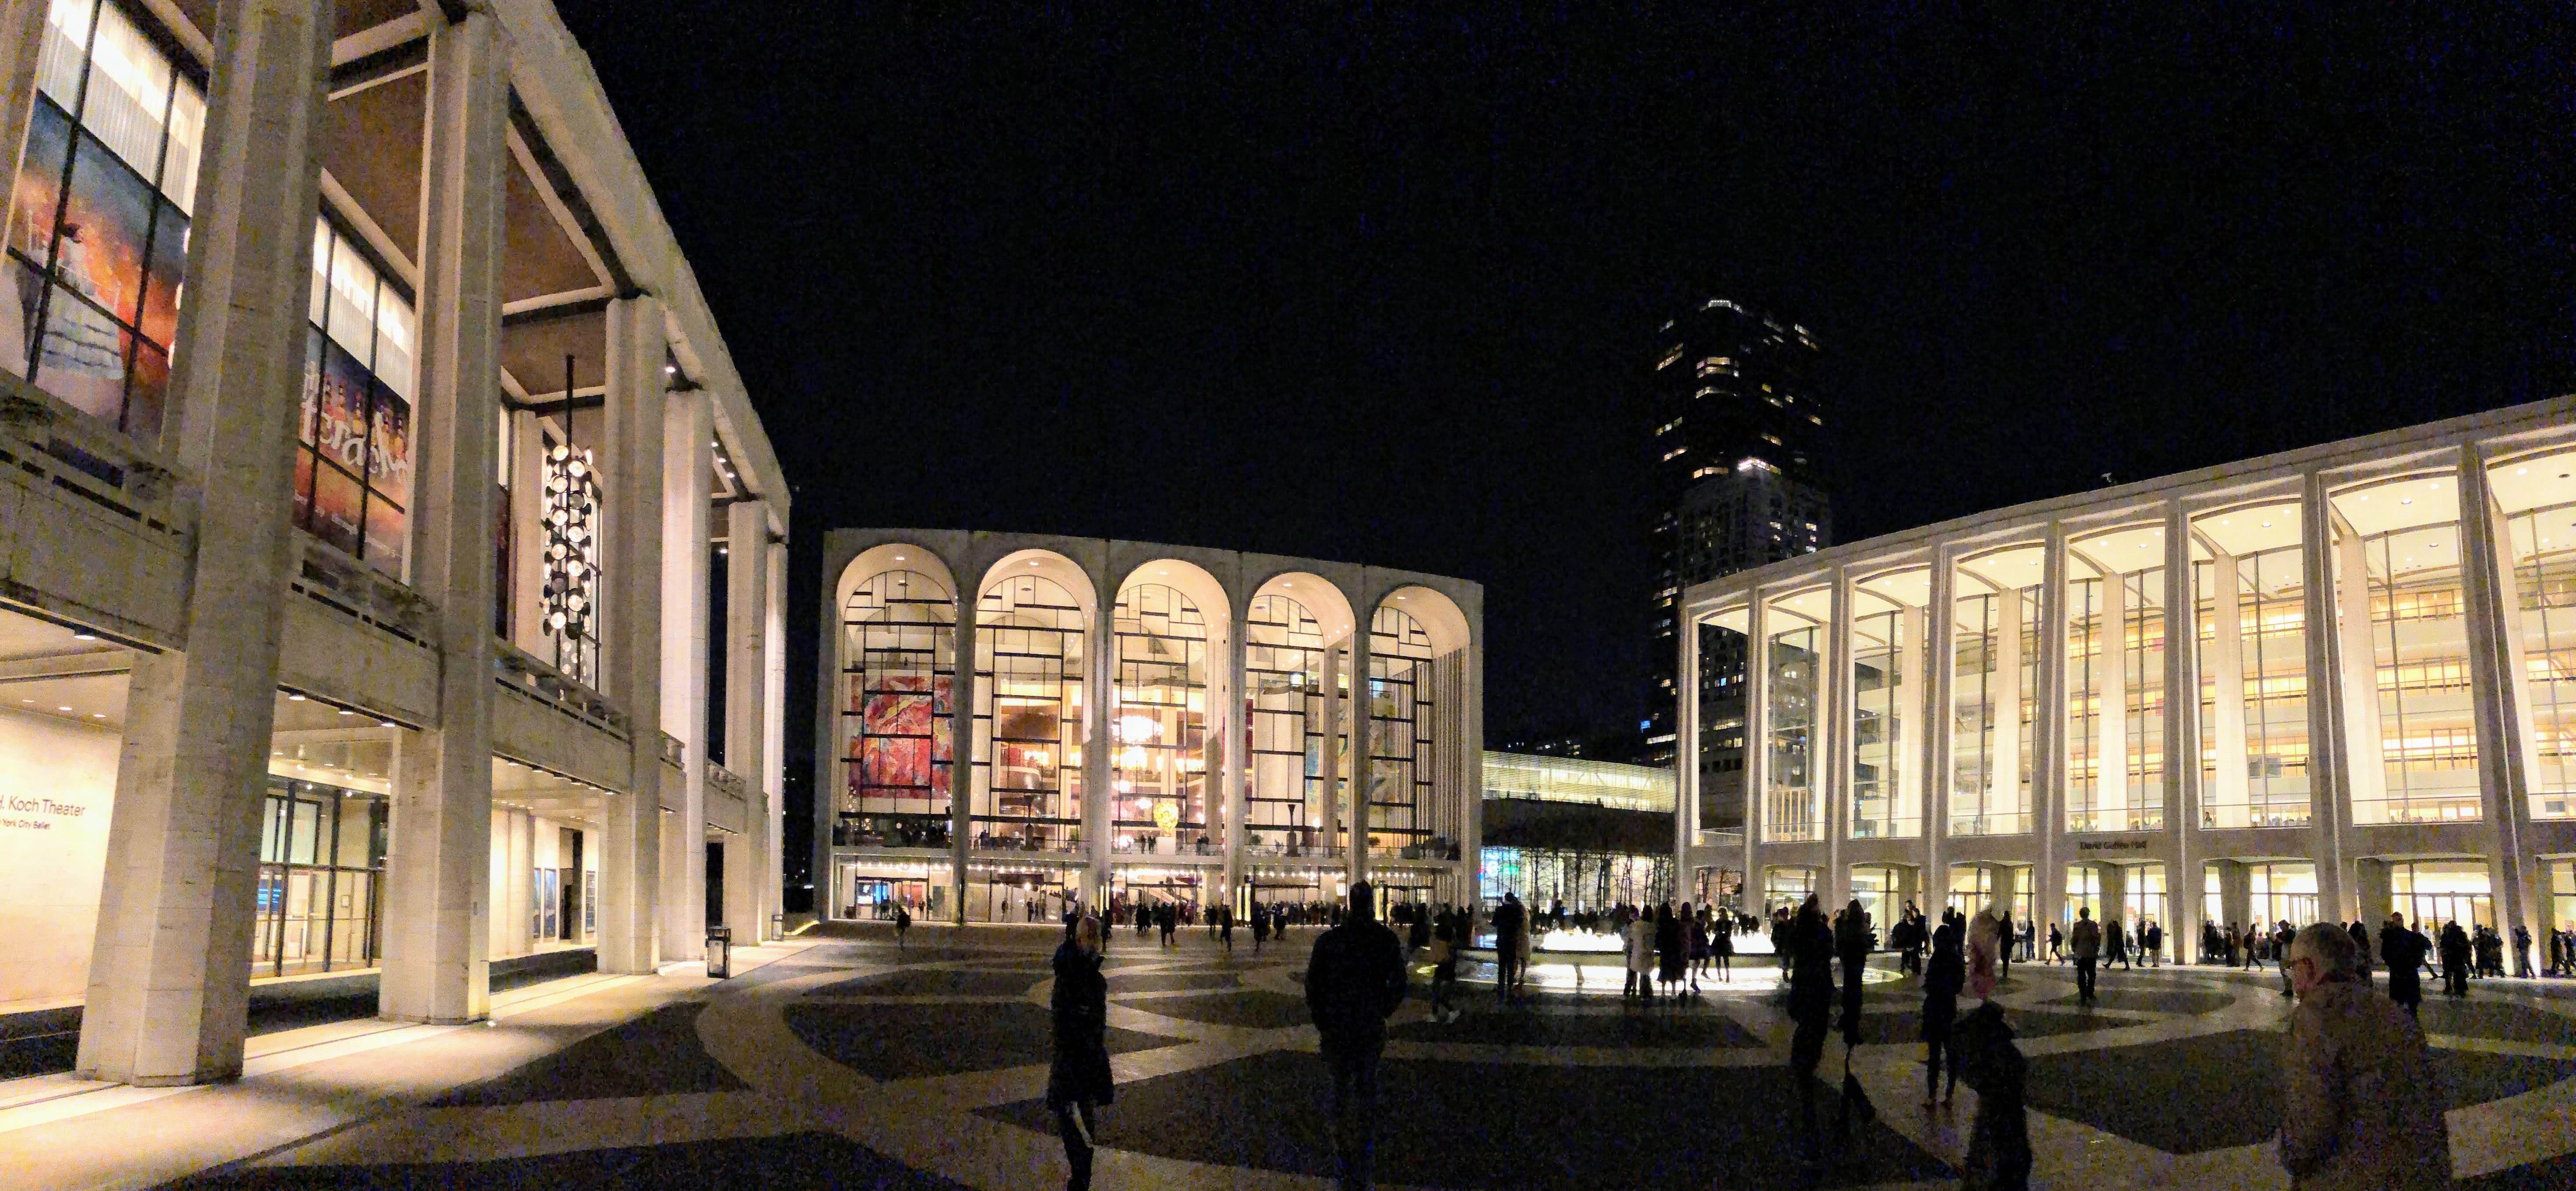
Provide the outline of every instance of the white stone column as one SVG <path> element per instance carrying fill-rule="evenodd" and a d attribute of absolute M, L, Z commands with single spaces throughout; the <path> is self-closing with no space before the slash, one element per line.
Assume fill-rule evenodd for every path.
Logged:
<path fill-rule="evenodd" d="M 1937 921 L 1949 892 L 1948 859 L 1950 802 L 1955 778 L 1956 564 L 1954 551 L 1946 545 L 1933 549 L 1924 657 L 1927 677 L 1922 717 L 1926 727 L 1923 753 L 1924 777 L 1924 896 L 1921 908 Z"/>
<path fill-rule="evenodd" d="M 1763 818 L 1771 760 L 1767 720 L 1769 691 L 1769 627 L 1765 593 L 1757 587 L 1748 589 L 1745 714 L 1744 843 L 1744 908 L 1749 912 L 1767 912 L 1768 883 L 1759 865 L 1761 843 L 1766 833 Z"/>
<path fill-rule="evenodd" d="M 1320 680 L 1321 786 L 1322 803 L 1316 846 L 1322 853 L 1318 860 L 1329 856 L 1339 840 L 1342 821 L 1341 758 L 1342 704 L 1341 685 L 1343 641 L 1327 645 L 1322 651 Z"/>
<path fill-rule="evenodd" d="M 777 540 L 761 550 L 765 568 L 763 706 L 764 765 L 758 781 L 766 792 L 765 873 L 759 924 L 765 939 L 779 937 L 772 920 L 784 925 L 784 766 L 786 657 L 785 652 L 785 607 L 788 566 L 786 542 Z M 819 850 L 828 851 L 828 808 L 834 792 L 819 788 L 814 792 Z M 828 888 L 828 874 L 816 870 L 808 875 L 818 900 Z"/>
<path fill-rule="evenodd" d="M 1981 834 L 1994 834 L 1996 807 L 2021 804 L 2020 765 L 2021 629 L 2037 611 L 2027 607 L 2020 588 L 1999 588 L 1995 593 L 1994 642 L 1988 713 L 1992 718 L 1991 751 L 1986 768 L 1987 791 L 1981 807 Z M 2038 807 L 2024 804 L 2023 809 L 2034 824 L 2038 821 Z"/>
<path fill-rule="evenodd" d="M 1923 743 L 1927 733 L 1926 694 L 1929 676 L 1927 627 L 1931 619 L 1925 607 L 1901 607 L 1896 617 L 1898 640 L 1891 654 L 1891 676 L 1896 682 L 1889 701 L 1890 714 L 1896 719 L 1895 736 L 1888 741 L 1888 764 L 1894 779 L 1882 778 L 1882 787 L 1888 791 L 1890 814 L 1900 824 L 1909 816 L 1913 818 L 1919 835 L 1927 801 Z"/>
<path fill-rule="evenodd" d="M 504 411 L 512 426 L 511 495 L 511 549 L 512 553 L 510 641 L 520 649 L 543 657 L 543 589 L 546 576 L 544 514 L 544 437 L 541 420 L 533 410 Z"/>
<path fill-rule="evenodd" d="M 663 873 L 662 948 L 666 960 L 702 959 L 706 921 L 705 778 L 708 766 L 707 715 L 711 582 L 712 407 L 710 395 L 701 389 L 670 393 L 664 406 L 664 542 L 661 575 L 662 653 L 661 729 L 683 742 L 683 790 L 676 802 L 676 839 L 666 853 L 679 867 Z"/>
<path fill-rule="evenodd" d="M 1817 709 L 1817 747 L 1812 785 L 1821 797 L 1823 813 L 1816 818 L 1823 837 L 1826 872 L 1820 886 L 1828 913 L 1849 901 L 1849 877 L 1844 858 L 1844 842 L 1848 836 L 1855 756 L 1856 689 L 1853 638 L 1855 593 L 1847 566 L 1836 566 L 1832 572 Z"/>
<path fill-rule="evenodd" d="M 1351 661 L 1348 724 L 1351 747 L 1347 805 L 1350 842 L 1348 877 L 1353 884 L 1368 879 L 1373 767 L 1370 756 L 1372 745 L 1373 701 L 1370 689 L 1372 630 L 1374 609 L 1358 613 L 1351 641 Z"/>
<path fill-rule="evenodd" d="M 604 403 L 605 451 L 600 460 L 605 503 L 601 582 L 602 664 L 608 694 L 629 718 L 629 790 L 610 795 L 601 859 L 598 959 L 601 972 L 650 973 L 661 963 L 661 831 L 662 615 L 665 419 L 664 360 L 666 344 L 661 303 L 647 294 L 612 300 L 607 313 L 607 383 Z"/>
<path fill-rule="evenodd" d="M 2312 856 L 2317 880 L 2320 913 L 2334 920 L 2345 920 L 2348 907 L 2344 892 L 2341 826 L 2348 812 L 2350 758 L 2344 732 L 2343 647 L 2338 635 L 2333 550 L 2335 527 L 2325 477 L 2312 471 L 2302 478 L 2302 564 L 2312 818 Z M 2376 717 L 2376 696 L 2365 710 Z"/>
<path fill-rule="evenodd" d="M 1465 783 L 1460 862 L 1464 876 L 1459 901 L 1470 906 L 1480 905 L 1481 870 L 1484 732 L 1484 644 L 1481 606 L 1471 613 L 1469 646 L 1464 668 L 1465 702 L 1461 719 L 1465 734 L 1462 749 Z"/>
<path fill-rule="evenodd" d="M 2240 560 L 2232 554 L 2214 553 L 2212 560 L 2212 615 L 2214 619 L 2212 662 L 2214 757 L 2213 786 L 2201 791 L 2201 798 L 2249 815 L 2250 785 L 2243 641 L 2246 618 Z"/>
<path fill-rule="evenodd" d="M 1676 602 L 1678 660 L 1677 665 L 1676 713 L 1672 721 L 1675 739 L 1674 881 L 1678 898 L 1689 899 L 1695 892 L 1691 855 L 1696 819 L 1702 749 L 1698 725 L 1700 721 L 1699 651 L 1700 623 L 1695 607 L 1684 600 Z"/>
<path fill-rule="evenodd" d="M 1102 578 L 1092 577 L 1095 610 L 1087 627 L 1084 775 L 1082 809 L 1085 852 L 1088 858 L 1085 895 L 1095 910 L 1106 906 L 1114 872 L 1115 800 L 1113 757 L 1116 745 L 1111 730 L 1115 720 L 1114 592 L 1104 592 Z"/>
<path fill-rule="evenodd" d="M 2167 901 L 2162 922 L 2166 955 L 2180 963 L 2188 957 L 2188 940 L 2196 938 L 2196 925 L 2188 923 L 2193 913 L 2176 914 L 2176 909 L 2197 904 L 2199 876 L 2197 842 L 2201 794 L 2197 600 L 2193 588 L 2190 523 L 2179 496 L 2168 500 L 2165 512 L 2164 587 L 2166 645 L 2164 663 L 2165 709 L 2162 738 L 2167 877 Z"/>
<path fill-rule="evenodd" d="M 36 73 L 45 35 L 50 0 L 0 0 L 0 163 L 8 169 L 0 188 L 8 190 L 6 210 L 14 210 L 14 184 L 22 164 L 24 143 L 32 115 L 32 103 L 37 92 Z M 0 361 L 0 366 L 14 373 L 23 372 L 25 359 Z"/>
<path fill-rule="evenodd" d="M 1232 908 L 1237 902 L 1237 892 L 1242 882 L 1246 811 L 1247 731 L 1248 709 L 1246 625 L 1247 606 L 1234 607 L 1223 642 L 1224 673 L 1222 718 L 1212 714 L 1209 723 L 1223 734 L 1220 771 L 1225 866 L 1220 903 Z"/>
<path fill-rule="evenodd" d="M 187 652 L 136 655 L 76 1067 L 82 1077 L 142 1085 L 186 1084 L 236 1076 L 242 1070 L 256 868 L 287 586 L 298 547 L 289 525 L 294 413 L 300 397 L 319 142 L 332 30 L 330 5 L 316 0 L 245 0 L 225 7 L 217 30 L 203 155 L 187 257 L 189 299 L 179 313 L 168 432 L 197 519 L 193 578 L 186 598 Z"/>
<path fill-rule="evenodd" d="M 2382 739 L 2381 698 L 2378 685 L 2367 549 L 2359 534 L 2344 532 L 2347 527 L 2338 522 L 2329 554 L 2337 577 L 2332 596 L 2335 608 L 2337 674 L 2342 735 L 2339 757 L 2345 758 L 2340 822 L 2354 822 L 2354 807 L 2385 803 L 2387 786 Z"/>
<path fill-rule="evenodd" d="M 763 937 L 768 888 L 779 879 L 764 863 L 772 848 L 766 836 L 770 821 L 767 774 L 774 764 L 766 751 L 766 692 L 769 661 L 766 652 L 769 625 L 768 568 L 768 511 L 765 502 L 750 498 L 727 505 L 727 610 L 725 767 L 742 780 L 746 803 L 742 832 L 726 840 L 723 896 L 725 919 L 738 942 L 756 942 Z"/>
<path fill-rule="evenodd" d="M 2064 867 L 2071 849 L 2066 841 L 2069 616 L 2067 594 L 2069 571 L 2064 525 L 2052 522 L 2047 533 L 2039 602 L 2039 682 L 2033 721 L 2033 829 L 2038 845 L 2032 914 L 2038 921 L 2054 920 L 2064 915 Z"/>
<path fill-rule="evenodd" d="M 432 27 L 420 245 L 418 465 L 412 508 L 412 585 L 435 605 L 441 657 L 436 728 L 398 732 L 385 885 L 380 1013 L 392 1019 L 448 1023 L 481 1020 L 489 1015 L 486 915 L 490 909 L 491 790 L 495 575 L 493 494 L 500 409 L 501 261 L 504 251 L 503 176 L 507 163 L 509 41 L 490 12 L 468 10 L 461 21 Z M 523 913 L 512 938 L 527 930 Z"/>
<path fill-rule="evenodd" d="M 2517 592 L 2512 589 L 2511 542 L 2490 493 L 2487 472 L 2474 446 L 2462 445 L 2455 460 L 2462 529 L 2461 567 L 2483 814 L 2492 842 L 2487 860 L 2499 929 L 2509 940 L 2516 925 L 2530 930 L 2535 942 L 2535 963 L 2547 959 L 2548 917 L 2537 910 L 2546 891 L 2533 888 L 2534 869 L 2524 847 L 2529 824 L 2528 731 Z"/>
<path fill-rule="evenodd" d="M 2132 805 L 2127 784 L 2127 764 L 2131 747 L 2127 729 L 2126 627 L 2130 610 L 2127 586 L 2124 574 L 2106 573 L 2099 577 L 2100 597 L 2096 625 L 2097 646 L 2094 664 L 2101 677 L 2098 687 L 2094 810 L 2098 812 L 2114 812 L 2124 824 Z"/>
<path fill-rule="evenodd" d="M 950 921 L 961 926 L 965 923 L 969 852 L 972 830 L 978 670 L 980 666 L 978 638 L 979 599 L 970 597 L 958 600 L 954 650 L 956 659 L 952 690 L 952 749 L 949 860 L 952 883 Z M 997 766 L 998 756 L 988 759 Z"/>

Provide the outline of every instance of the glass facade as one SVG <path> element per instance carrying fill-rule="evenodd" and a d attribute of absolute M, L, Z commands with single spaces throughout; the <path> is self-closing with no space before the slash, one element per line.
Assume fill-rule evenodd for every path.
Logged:
<path fill-rule="evenodd" d="M 1794 866 L 1775 866 L 1765 870 L 1764 891 L 1764 912 L 1784 906 L 1795 909 L 1809 896 L 1820 892 L 1819 872 L 1812 867 Z"/>
<path fill-rule="evenodd" d="M 2523 717 L 2532 736 L 2527 767 L 2531 816 L 2535 819 L 2576 818 L 2576 504 L 2557 504 L 2513 515 L 2509 520 L 2505 543 L 2510 550 L 2513 582 L 2510 601 L 2519 623 L 2514 642 L 2521 660 Z"/>
<path fill-rule="evenodd" d="M 2390 869 L 2391 910 L 2405 914 L 2408 922 L 2429 934 L 2445 923 L 2458 922 L 2465 928 L 2496 924 L 2488 865 L 2479 861 L 2441 861 L 2391 864 Z"/>
<path fill-rule="evenodd" d="M 2103 887 L 2102 874 L 2097 866 L 2089 864 L 2069 865 L 2065 871 L 2064 904 L 2060 910 L 2060 921 L 2070 923 L 2078 919 L 2080 910 L 2089 910 L 2092 918 L 2097 922 L 2104 921 Z"/>
<path fill-rule="evenodd" d="M 1173 587 L 1144 583 L 1129 586 L 1118 598 L 1113 619 L 1116 663 L 1112 769 L 1114 830 L 1121 847 L 1160 835 L 1175 835 L 1187 847 L 1210 835 L 1207 711 L 1209 631 L 1198 606 Z M 1063 705 L 1070 716 L 1079 701 Z"/>
<path fill-rule="evenodd" d="M 947 586 L 919 571 L 882 572 L 859 585 L 846 602 L 843 615 L 842 790 L 834 842 L 841 845 L 921 846 L 949 826 L 956 605 Z"/>
<path fill-rule="evenodd" d="M 2448 476 L 2391 481 L 2337 494 L 2336 562 L 2341 627 L 2345 635 L 2346 735 L 2356 763 L 2350 780 L 2353 823 L 2477 821 L 2482 815 L 2476 733 L 2472 711 L 2456 485 Z M 2366 649 L 2351 639 L 2366 619 L 2367 629 Z M 2358 761 L 2377 753 L 2376 767 Z"/>
<path fill-rule="evenodd" d="M 1854 751 L 1849 828 L 1851 838 L 1917 838 L 1922 832 L 1921 787 L 1913 772 L 1919 765 L 1919 735 L 1922 617 L 1919 609 L 1901 606 L 1871 609 L 1884 601 L 1864 594 L 1853 634 Z"/>
<path fill-rule="evenodd" d="M 2134 927 L 2148 921 L 2166 925 L 2169 934 L 2173 931 L 2167 912 L 2167 880 L 2165 866 L 2159 862 L 2126 867 L 2122 901 L 2122 913 L 2126 921 Z"/>
<path fill-rule="evenodd" d="M 2195 564 L 2195 598 L 2199 606 L 2204 790 L 2202 828 L 2305 827 L 2311 820 L 2305 628 L 2305 588 L 2301 570 L 2301 511 L 2295 503 L 2232 510 L 2202 518 L 2194 525 L 2202 543 L 2217 543 L 2218 552 Z"/>
<path fill-rule="evenodd" d="M 2067 830 L 2075 832 L 2160 831 L 2164 824 L 2163 736 L 2164 644 L 2162 529 L 2140 528 L 2096 536 L 2070 545 L 2070 569 L 2080 572 L 2068 582 L 2069 638 L 2067 648 L 2068 717 Z"/>
<path fill-rule="evenodd" d="M 186 245 L 206 109 L 202 91 L 117 4 L 98 0 L 52 0 L 41 36 L 34 101 L 15 188 L 7 244 L 8 283 L 0 286 L 0 298 L 16 302 L 14 317 L 0 317 L 0 362 L 75 408 L 140 439 L 156 441 L 165 421 L 171 349 L 184 277 Z"/>
<path fill-rule="evenodd" d="M 1081 753 L 1088 623 L 1082 606 L 1061 585 L 1040 575 L 1015 575 L 998 580 L 984 591 L 977 608 L 973 797 L 970 834 L 981 846 L 1067 852 L 1079 843 L 1081 820 Z M 1120 772 L 1149 772 L 1150 758 L 1120 768 Z"/>
<path fill-rule="evenodd" d="M 414 450 L 415 322 L 410 301 L 355 243 L 323 219 L 315 224 L 305 372 L 294 485 L 294 523 L 320 539 L 398 578 L 406 576 Z"/>
<path fill-rule="evenodd" d="M 1370 845 L 1374 850 L 1393 851 L 1426 844 L 1434 833 L 1431 816 L 1432 796 L 1430 671 L 1433 653 L 1429 636 L 1417 619 L 1400 609 L 1381 607 L 1371 620 L 1368 706 L 1370 715 L 1368 804 Z"/>
<path fill-rule="evenodd" d="M 1321 624 L 1302 603 L 1276 593 L 1253 600 L 1245 626 L 1246 717 L 1250 728 L 1249 785 L 1246 807 L 1246 850 L 1258 854 L 1301 854 L 1319 845 L 1324 748 L 1321 713 L 1323 658 L 1326 643 Z"/>
<path fill-rule="evenodd" d="M 2296 926 L 2317 922 L 2319 914 L 2317 876 L 2315 866 L 2309 863 L 2248 864 L 2251 918 L 2249 928 L 2259 925 L 2268 931 L 2284 920 Z"/>
<path fill-rule="evenodd" d="M 276 976 L 375 967 L 380 953 L 380 900 L 388 806 L 380 796 L 313 783 L 272 778 L 263 808 L 253 931 L 253 976 Z"/>
<path fill-rule="evenodd" d="M 1962 562 L 1956 571 L 1953 630 L 1954 666 L 1952 694 L 1953 767 L 1949 809 L 1949 834 L 1957 836 L 2024 834 L 2032 829 L 2031 732 L 2036 712 L 2040 550 L 2028 546 Z"/>
<path fill-rule="evenodd" d="M 1770 633 L 1766 652 L 1768 713 L 1765 736 L 1768 749 L 1763 834 L 1766 841 L 1810 841 L 1823 839 L 1824 813 L 1814 760 L 1817 719 L 1821 696 L 1822 632 L 1812 621 Z"/>
<path fill-rule="evenodd" d="M 1498 846 L 1483 848 L 1479 888 L 1487 904 L 1499 902 L 1506 892 L 1516 892 L 1527 906 L 1546 907 L 1561 899 L 1571 912 L 1621 905 L 1652 904 L 1671 894 L 1671 856 Z"/>

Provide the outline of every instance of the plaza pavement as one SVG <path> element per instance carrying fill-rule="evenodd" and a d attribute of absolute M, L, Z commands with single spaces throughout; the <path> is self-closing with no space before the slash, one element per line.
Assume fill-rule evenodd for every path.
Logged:
<path fill-rule="evenodd" d="M 345 1021 L 261 1035 L 242 1081 L 198 1089 L 122 1089 L 52 1075 L 0 1083 L 0 1187 L 544 1188 L 625 1186 L 1035 1188 L 1062 1184 L 1061 1154 L 1042 1113 L 1052 927 L 916 928 L 901 954 L 872 926 L 858 935 L 739 950 L 734 980 L 709 982 L 694 964 L 646 977 L 573 976 L 496 996 L 493 1023 L 459 1028 Z M 1733 984 L 1695 1001 L 1641 1006 L 1598 991 L 1537 993 L 1520 1009 L 1494 1008 L 1489 987 L 1466 986 L 1468 1017 L 1434 1024 L 1418 996 L 1397 1015 L 1387 1053 L 1379 1174 L 1387 1187 L 1952 1186 L 1974 1093 L 1947 1109 L 1924 1108 L 1909 983 L 1873 982 L 1853 1068 L 1880 1110 L 1825 1164 L 1803 1163 L 1792 1139 L 1795 1100 L 1772 964 L 1745 960 Z M 2027 1053 L 2038 1186 L 2285 1188 L 2268 1139 L 2278 1120 L 2273 1064 L 2284 1007 L 2276 978 L 2192 967 L 2105 973 L 2099 1006 L 2076 1007 L 2068 969 L 2019 963 L 2001 993 Z M 1175 951 L 1114 931 L 1109 961 L 1115 1102 L 1106 1115 L 1096 1187 L 1328 1187 L 1323 1074 L 1297 984 L 1311 928 L 1255 954 L 1244 931 L 1230 956 L 1193 930 Z M 2480 981 L 2467 1004 L 2426 1004 L 2463 1187 L 2576 1187 L 2576 982 Z"/>

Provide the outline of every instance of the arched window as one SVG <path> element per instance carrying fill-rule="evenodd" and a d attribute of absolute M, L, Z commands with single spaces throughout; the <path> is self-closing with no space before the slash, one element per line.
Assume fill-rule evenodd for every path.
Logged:
<path fill-rule="evenodd" d="M 1376 851 L 1422 845 L 1433 835 L 1430 750 L 1432 711 L 1429 665 L 1434 655 L 1431 639 L 1419 621 L 1397 608 L 1381 607 L 1371 620 L 1368 704 L 1371 721 L 1369 738 L 1368 831 Z"/>
<path fill-rule="evenodd" d="M 1246 807 L 1247 849 L 1274 853 L 1321 843 L 1307 836 L 1320 818 L 1323 747 L 1320 704 L 1325 640 L 1320 622 L 1301 604 L 1286 596 L 1268 595 L 1253 600 L 1245 627 L 1247 721 L 1250 728 L 1250 790 Z"/>
<path fill-rule="evenodd" d="M 1064 587 L 1039 575 L 1018 575 L 999 580 L 985 591 L 978 604 L 975 765 L 977 769 L 972 815 L 975 846 L 1040 851 L 1070 851 L 1078 845 L 1081 816 L 1081 754 L 1087 625 L 1082 607 Z"/>
<path fill-rule="evenodd" d="M 956 607 L 952 593 L 936 579 L 912 571 L 887 571 L 870 578 L 851 593 L 844 610 L 843 670 L 844 780 L 837 833 L 880 844 L 931 846 L 947 826 L 949 812 Z"/>
<path fill-rule="evenodd" d="M 1170 832 L 1186 845 L 1208 831 L 1209 822 L 1206 733 L 1208 630 L 1198 607 L 1177 589 L 1157 584 L 1136 584 L 1122 592 L 1115 609 L 1116 711 L 1113 726 L 1113 820 L 1118 833 L 1148 838 Z"/>

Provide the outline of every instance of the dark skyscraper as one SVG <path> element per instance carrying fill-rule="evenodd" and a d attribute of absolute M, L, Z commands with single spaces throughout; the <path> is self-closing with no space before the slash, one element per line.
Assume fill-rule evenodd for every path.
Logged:
<path fill-rule="evenodd" d="M 1830 504 L 1820 473 L 1829 414 L 1809 383 L 1819 348 L 1808 330 L 1723 298 L 1711 298 L 1662 327 L 1650 364 L 1648 405 L 1653 417 L 1655 517 L 1651 541 L 1655 569 L 1650 621 L 1652 670 L 1645 733 L 1648 764 L 1670 764 L 1674 756 L 1677 668 L 1676 603 L 1689 585 L 1816 550 L 1831 541 Z M 1720 647 L 1712 634 L 1699 670 L 1705 695 L 1703 804 L 1740 813 L 1744 727 L 1740 710 L 1744 660 L 1738 640 Z"/>

